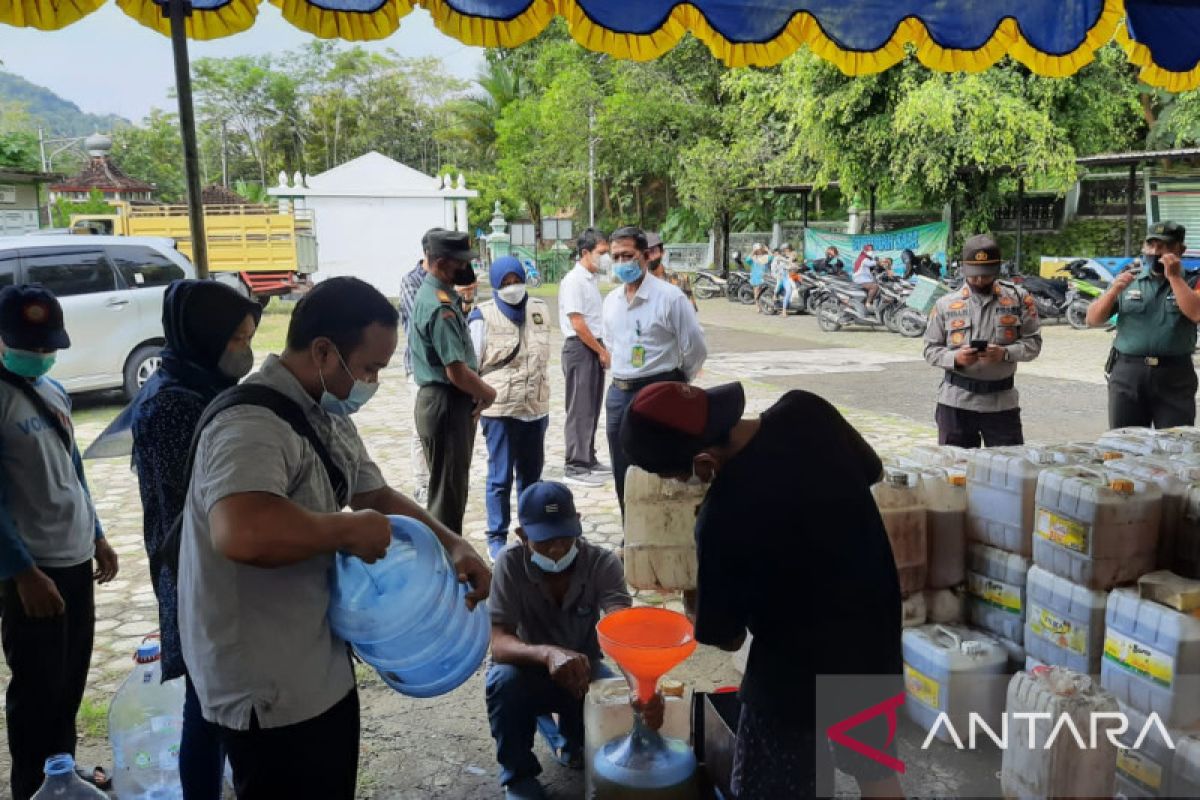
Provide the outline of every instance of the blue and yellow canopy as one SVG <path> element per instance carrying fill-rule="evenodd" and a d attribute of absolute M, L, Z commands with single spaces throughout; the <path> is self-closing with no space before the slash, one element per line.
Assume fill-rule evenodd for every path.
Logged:
<path fill-rule="evenodd" d="M 271 0 L 292 24 L 319 37 L 363 40 L 387 37 L 416 5 L 426 8 L 442 31 L 470 46 L 511 47 L 534 38 L 558 15 L 566 20 L 574 38 L 586 47 L 621 58 L 648 60 L 667 52 L 687 32 L 696 35 L 728 66 L 774 65 L 803 45 L 849 74 L 866 74 L 886 69 L 903 58 L 906 45 L 912 45 L 923 64 L 942 71 L 979 71 L 1008 54 L 1041 75 L 1068 76 L 1092 60 L 1095 50 L 1116 35 L 1148 83 L 1176 92 L 1200 86 L 1200 3 L 1189 0 L 881 0 L 601 0 Z M 208 39 L 234 34 L 254 24 L 260 0 L 188 0 L 193 10 L 187 24 L 191 38 Z M 0 23 L 53 29 L 72 24 L 107 0 L 0 0 Z M 144 24 L 167 33 L 161 0 L 115 0 L 122 9 Z"/>

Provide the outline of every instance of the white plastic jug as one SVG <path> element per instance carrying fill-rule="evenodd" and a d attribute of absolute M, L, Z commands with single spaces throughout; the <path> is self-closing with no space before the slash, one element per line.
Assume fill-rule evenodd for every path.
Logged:
<path fill-rule="evenodd" d="M 45 780 L 38 791 L 32 795 L 31 800 L 107 800 L 107 796 L 104 792 L 80 778 L 75 771 L 75 761 L 71 755 L 64 753 L 46 759 L 44 767 Z"/>
<path fill-rule="evenodd" d="M 1080 798 L 1113 797 L 1117 750 L 1105 732 L 1119 728 L 1117 721 L 1099 718 L 1096 748 L 1082 748 L 1068 730 L 1062 730 L 1051 740 L 1051 733 L 1066 715 L 1088 746 L 1095 713 L 1117 713 L 1117 699 L 1096 684 L 1089 676 L 1063 668 L 1050 666 L 1016 673 L 1010 681 L 1006 701 L 1006 712 L 1011 720 L 1015 714 L 1046 715 L 1016 718 L 1009 728 L 1009 740 L 1002 757 L 1001 786 L 1005 797 Z"/>
<path fill-rule="evenodd" d="M 1090 675 L 1099 676 L 1104 638 L 1104 619 L 1108 594 L 1074 584 L 1035 565 L 1028 572 L 1026 588 L 1027 608 L 1024 644 L 1027 654 L 1044 664 L 1064 667 Z"/>
<path fill-rule="evenodd" d="M 1179 531 L 1184 519 L 1188 493 L 1192 485 L 1200 481 L 1200 464 L 1192 466 L 1159 456 L 1115 459 L 1104 464 L 1108 475 L 1122 475 L 1157 485 L 1162 493 L 1162 508 L 1160 520 L 1156 561 L 1157 569 L 1174 569 Z"/>
<path fill-rule="evenodd" d="M 990 727 L 997 731 L 1004 708 L 1004 681 L 996 676 L 1004 675 L 1008 660 L 1007 652 L 993 637 L 961 626 L 943 625 L 927 625 L 902 631 L 902 645 L 907 701 L 904 705 L 911 719 L 927 731 L 932 730 L 939 714 L 946 713 L 955 731 L 962 735 L 969 729 L 969 714 L 978 713 Z M 936 735 L 944 741 L 952 740 L 951 731 L 940 725 Z"/>
<path fill-rule="evenodd" d="M 1176 748 L 1171 763 L 1171 774 L 1169 784 L 1170 794 L 1161 795 L 1182 798 L 1191 798 L 1200 797 L 1200 735 L 1188 735 L 1175 739 Z"/>
<path fill-rule="evenodd" d="M 967 600 L 967 615 L 972 624 L 1019 645 L 1023 642 L 1026 605 L 1026 581 L 1030 563 L 1025 557 L 983 545 L 973 544 L 968 547 Z"/>
<path fill-rule="evenodd" d="M 924 592 L 916 592 L 903 599 L 902 606 L 901 624 L 903 628 L 917 627 L 925 624 L 927 617 L 927 610 Z"/>
<path fill-rule="evenodd" d="M 1128 730 L 1118 737 L 1126 749 L 1118 749 L 1116 760 L 1116 783 L 1117 795 L 1129 798 L 1165 798 L 1191 796 L 1183 793 L 1176 794 L 1172 785 L 1172 776 L 1175 751 L 1184 737 L 1182 733 L 1168 731 L 1169 742 L 1164 738 L 1158 725 L 1147 726 L 1148 715 L 1124 703 L 1119 703 L 1120 710 L 1128 721 Z M 1139 738 L 1143 738 L 1140 745 L 1135 747 Z"/>
<path fill-rule="evenodd" d="M 1151 456 L 1161 451 L 1159 445 L 1159 438 L 1154 430 L 1141 427 L 1125 427 L 1111 430 L 1098 438 L 1096 444 L 1104 449 L 1136 456 Z"/>
<path fill-rule="evenodd" d="M 922 591 L 926 583 L 927 533 L 926 511 L 922 501 L 917 473 L 896 467 L 888 467 L 885 472 L 884 480 L 871 488 L 885 527 L 896 563 L 902 595 L 907 596 Z"/>
<path fill-rule="evenodd" d="M 1200 580 L 1200 485 L 1194 485 L 1189 488 L 1174 545 L 1174 550 L 1170 569 L 1183 577 Z"/>
<path fill-rule="evenodd" d="M 696 512 L 707 491 L 708 484 L 694 484 L 663 478 L 635 467 L 629 467 L 625 484 L 625 531 L 624 562 L 626 581 L 636 589 L 663 591 L 679 591 L 695 589 L 697 578 L 697 559 L 695 537 Z"/>
<path fill-rule="evenodd" d="M 630 692 L 628 682 L 623 678 L 609 678 L 591 682 L 584 703 L 584 720 L 585 732 L 584 753 L 586 798 L 592 798 L 594 794 L 592 767 L 597 748 L 630 730 L 633 724 L 633 713 L 630 704 Z M 666 678 L 658 685 L 665 702 L 662 734 L 690 744 L 691 730 L 692 688 L 682 682 Z"/>
<path fill-rule="evenodd" d="M 920 472 L 921 497 L 926 508 L 927 532 L 927 568 L 926 589 L 944 589 L 961 584 L 965 578 L 966 546 L 966 469 L 948 468 L 926 468 Z"/>
<path fill-rule="evenodd" d="M 908 468 L 919 469 L 933 467 L 965 469 L 970 453 L 969 449 L 952 446 L 926 445 L 916 445 L 904 454 L 897 458 L 898 465 Z"/>
<path fill-rule="evenodd" d="M 121 800 L 141 800 L 182 797 L 179 773 L 179 747 L 181 739 L 185 690 L 183 678 L 161 683 L 160 647 L 156 642 L 147 642 L 137 649 L 135 668 L 122 684 L 111 702 L 108 715 L 109 738 L 113 753 L 113 788 Z"/>
<path fill-rule="evenodd" d="M 1101 672 L 1101 683 L 1121 701 L 1142 711 L 1158 713 L 1164 724 L 1172 728 L 1191 728 L 1200 724 L 1200 619 L 1139 596 L 1135 589 L 1116 589 L 1109 594 L 1106 612 L 1106 634 Z"/>
<path fill-rule="evenodd" d="M 1027 557 L 1032 554 L 1032 531 L 1038 474 L 1044 470 L 1057 465 L 1054 455 L 1044 448 L 1026 447 L 1007 447 L 973 451 L 968 465 L 967 486 L 967 533 L 970 540 Z"/>
<path fill-rule="evenodd" d="M 1048 571 L 1090 588 L 1103 590 L 1134 581 L 1144 573 L 1153 571 L 1157 562 L 1158 534 L 1162 510 L 1162 493 L 1158 486 L 1141 479 L 1117 476 L 1111 479 L 1101 470 L 1075 466 L 1046 470 L 1039 476 L 1034 541 L 1034 562 Z"/>

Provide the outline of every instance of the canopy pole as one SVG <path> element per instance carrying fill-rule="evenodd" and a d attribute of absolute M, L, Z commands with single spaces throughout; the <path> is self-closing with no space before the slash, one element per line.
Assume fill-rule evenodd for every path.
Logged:
<path fill-rule="evenodd" d="M 1024 210 L 1025 186 L 1024 177 L 1018 178 L 1017 201 L 1017 218 L 1016 241 L 1015 267 L 1019 274 L 1022 270 L 1023 222 Z"/>
<path fill-rule="evenodd" d="M 185 24 L 189 9 L 187 0 L 169 0 L 168 6 L 179 113 L 180 127 L 183 148 L 193 262 L 198 278 L 206 280 L 209 276 L 206 239 L 203 210 L 189 58 Z"/>
<path fill-rule="evenodd" d="M 1127 186 L 1124 257 L 1133 257 L 1133 240 L 1134 202 L 1136 191 L 1136 180 L 1137 164 L 1130 164 Z"/>

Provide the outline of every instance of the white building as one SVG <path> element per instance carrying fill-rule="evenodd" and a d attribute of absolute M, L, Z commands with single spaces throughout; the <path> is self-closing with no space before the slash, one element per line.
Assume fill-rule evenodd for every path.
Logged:
<path fill-rule="evenodd" d="M 281 210 L 292 203 L 297 211 L 307 210 L 313 212 L 318 250 L 317 281 L 336 276 L 354 276 L 369 282 L 390 298 L 398 296 L 401 277 L 421 258 L 420 238 L 430 228 L 439 227 L 468 232 L 467 200 L 479 194 L 466 188 L 462 174 L 454 183 L 448 176 L 443 180 L 423 174 L 377 152 L 371 152 L 323 173 L 306 178 L 297 173 L 290 186 L 284 173 L 279 174 L 280 184 L 268 192 L 280 200 Z"/>

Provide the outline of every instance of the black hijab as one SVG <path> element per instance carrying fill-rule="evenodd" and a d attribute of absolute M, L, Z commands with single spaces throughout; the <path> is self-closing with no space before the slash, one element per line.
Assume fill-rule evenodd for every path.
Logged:
<path fill-rule="evenodd" d="M 230 339 L 248 314 L 258 325 L 263 311 L 258 303 L 242 296 L 231 287 L 214 281 L 190 280 L 176 280 L 168 287 L 164 297 L 162 322 L 166 344 L 162 352 L 161 371 L 165 382 L 177 383 L 204 395 L 211 397 L 238 382 L 219 372 L 218 363 Z"/>

